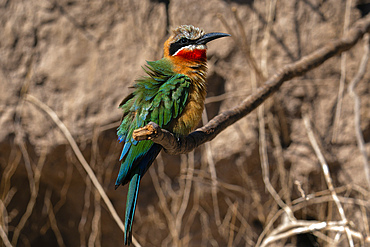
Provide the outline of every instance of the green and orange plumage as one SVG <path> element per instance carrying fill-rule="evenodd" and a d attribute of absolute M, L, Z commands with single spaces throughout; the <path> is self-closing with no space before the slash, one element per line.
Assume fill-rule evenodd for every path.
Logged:
<path fill-rule="evenodd" d="M 132 136 L 134 130 L 144 126 L 151 122 L 155 122 L 162 128 L 170 131 L 179 137 L 189 134 L 197 125 L 201 119 L 206 93 L 206 43 L 212 40 L 229 35 L 222 33 L 213 33 L 205 34 L 203 30 L 189 25 L 183 25 L 174 30 L 172 36 L 164 43 L 164 57 L 158 61 L 148 62 L 144 69 L 147 74 L 144 78 L 137 80 L 134 86 L 135 91 L 124 99 L 120 105 L 123 112 L 122 122 L 117 131 L 119 139 L 124 145 L 120 158 L 121 166 L 116 182 L 116 188 L 129 182 L 129 188 L 126 205 L 125 226 L 124 243 L 130 245 L 132 237 L 132 224 L 136 206 L 140 180 L 162 149 L 161 145 L 153 143 L 151 140 L 135 141 Z"/>

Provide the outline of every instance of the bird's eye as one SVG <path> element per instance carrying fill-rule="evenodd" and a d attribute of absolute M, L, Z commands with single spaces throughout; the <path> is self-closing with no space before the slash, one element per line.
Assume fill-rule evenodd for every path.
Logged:
<path fill-rule="evenodd" d="M 181 38 L 180 41 L 181 44 L 183 44 L 187 43 L 187 39 L 185 38 Z"/>

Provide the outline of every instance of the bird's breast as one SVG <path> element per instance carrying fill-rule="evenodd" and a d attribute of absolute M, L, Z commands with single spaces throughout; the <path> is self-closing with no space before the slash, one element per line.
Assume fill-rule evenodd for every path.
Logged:
<path fill-rule="evenodd" d="M 202 113 L 204 109 L 204 102 L 206 95 L 206 91 L 205 84 L 200 85 L 196 85 L 192 84 L 190 87 L 188 99 L 186 103 L 185 107 L 180 115 L 172 127 L 172 132 L 179 136 L 183 136 L 188 135 L 191 131 L 195 129 L 199 123 L 202 117 Z"/>
<path fill-rule="evenodd" d="M 185 106 L 179 117 L 175 120 L 170 129 L 174 133 L 180 136 L 188 135 L 191 131 L 195 129 L 199 123 L 202 117 L 202 113 L 204 108 L 204 103 L 207 91 L 206 90 L 206 80 L 205 82 L 207 68 L 206 63 L 206 59 L 195 60 L 189 59 L 185 59 L 180 56 L 176 56 L 171 58 L 174 72 L 176 73 L 185 75 L 190 78 L 191 81 L 188 98 Z M 205 56 L 205 50 L 204 54 L 199 54 L 199 56 Z M 195 56 L 193 52 L 193 56 Z"/>

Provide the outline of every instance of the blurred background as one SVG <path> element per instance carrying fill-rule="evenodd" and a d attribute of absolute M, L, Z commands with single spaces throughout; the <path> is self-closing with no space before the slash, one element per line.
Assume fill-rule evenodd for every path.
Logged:
<path fill-rule="evenodd" d="M 162 45 L 174 28 L 185 23 L 203 28 L 206 32 L 227 32 L 234 36 L 209 43 L 208 95 L 202 125 L 218 114 L 239 104 L 270 76 L 283 66 L 297 60 L 347 33 L 348 29 L 369 10 L 369 1 L 341 0 L 246 1 L 240 0 L 143 0 L 63 1 L 43 0 L 34 1 L 0 0 L 0 225 L 2 246 L 123 246 L 123 234 L 93 185 L 60 128 L 42 106 L 46 105 L 64 123 L 122 219 L 124 214 L 127 186 L 114 190 L 114 184 L 119 168 L 118 160 L 122 146 L 117 141 L 116 131 L 122 114 L 117 105 L 130 91 L 135 79 L 145 74 L 141 67 L 148 61 L 162 58 Z M 226 129 L 213 140 L 184 155 L 172 156 L 162 152 L 142 180 L 132 234 L 142 246 L 300 246 L 369 246 L 369 178 L 366 174 L 366 159 L 358 144 L 355 131 L 363 136 L 365 152 L 370 150 L 370 81 L 369 65 L 365 65 L 365 75 L 355 88 L 361 104 L 356 108 L 348 88 L 358 72 L 362 57 L 367 54 L 364 44 L 369 41 L 367 36 L 349 51 L 333 58 L 303 76 L 287 82 L 260 108 Z M 303 120 L 305 116 L 310 120 L 313 134 L 328 165 L 334 189 L 329 191 L 320 163 L 308 137 L 309 131 Z M 335 222 L 322 229 L 308 230 L 310 222 Z M 354 240 L 349 241 L 342 221 L 344 215 Z M 293 223 L 302 222 L 298 230 Z M 28 94 L 37 99 L 31 102 Z M 360 123 L 354 121 L 357 113 Z M 333 190 L 338 201 L 333 200 Z"/>

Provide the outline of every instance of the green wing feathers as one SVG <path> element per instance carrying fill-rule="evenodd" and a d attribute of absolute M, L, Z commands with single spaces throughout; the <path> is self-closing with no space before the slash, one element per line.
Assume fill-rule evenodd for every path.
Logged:
<path fill-rule="evenodd" d="M 135 129 L 142 127 L 152 121 L 158 124 L 161 128 L 165 128 L 169 126 L 173 120 L 177 118 L 185 107 L 189 92 L 190 80 L 187 76 L 180 74 L 173 73 L 170 62 L 166 58 L 152 62 L 147 62 L 148 64 L 144 69 L 148 75 L 137 81 L 134 86 L 135 90 L 132 95 L 127 97 L 120 107 L 124 112 L 122 122 L 118 129 L 117 133 L 120 141 L 125 143 L 121 156 L 121 168 L 116 182 L 116 186 L 124 184 L 130 180 L 129 174 L 139 160 L 153 145 L 153 141 L 143 141 L 139 143 L 132 138 L 132 134 Z"/>

